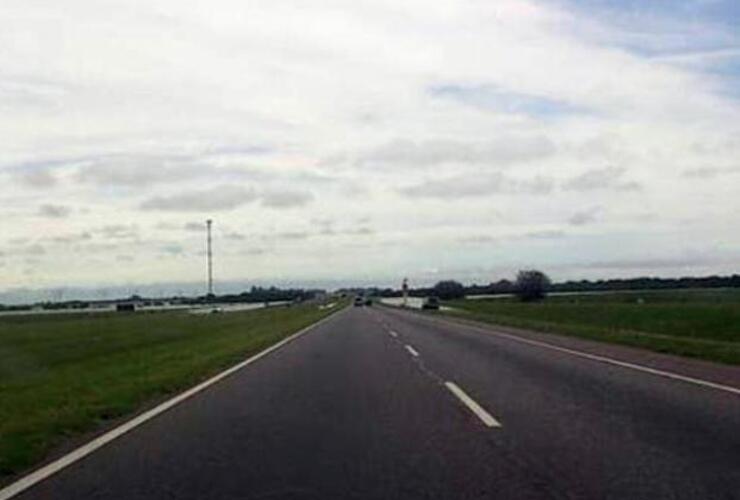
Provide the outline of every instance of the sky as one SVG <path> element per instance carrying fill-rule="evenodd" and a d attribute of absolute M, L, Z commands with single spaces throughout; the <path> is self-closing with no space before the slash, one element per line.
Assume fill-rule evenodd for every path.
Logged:
<path fill-rule="evenodd" d="M 734 0 L 436 0 L 273 1 L 4 0 L 0 5 L 0 202 L 4 212 L 0 229 L 0 301 L 13 302 L 35 290 L 119 289 L 170 292 L 187 285 L 198 289 L 205 281 L 205 219 L 213 219 L 216 292 L 254 284 L 399 285 L 404 276 L 417 286 L 448 278 L 479 284 L 513 276 L 518 268 L 539 268 L 555 279 L 731 274 L 740 260 L 740 4 Z"/>

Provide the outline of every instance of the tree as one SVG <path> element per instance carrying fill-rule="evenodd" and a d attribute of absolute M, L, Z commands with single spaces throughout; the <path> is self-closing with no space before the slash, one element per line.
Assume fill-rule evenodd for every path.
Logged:
<path fill-rule="evenodd" d="M 437 283 L 433 288 L 434 294 L 443 300 L 448 300 L 462 298 L 465 296 L 465 287 L 459 282 L 452 280 L 445 280 Z"/>
<path fill-rule="evenodd" d="M 547 290 L 550 286 L 551 282 L 547 275 L 540 271 L 536 270 L 520 270 L 517 275 L 517 279 L 515 285 L 516 293 L 520 300 L 525 301 L 533 301 L 545 298 Z"/>

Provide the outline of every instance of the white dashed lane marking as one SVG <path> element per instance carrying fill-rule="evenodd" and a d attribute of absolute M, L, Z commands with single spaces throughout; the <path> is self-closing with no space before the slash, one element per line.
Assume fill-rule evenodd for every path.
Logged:
<path fill-rule="evenodd" d="M 454 383 L 449 381 L 444 384 L 467 408 L 471 411 L 488 427 L 493 427 L 500 428 L 501 424 L 496 419 L 469 396 L 458 386 Z"/>

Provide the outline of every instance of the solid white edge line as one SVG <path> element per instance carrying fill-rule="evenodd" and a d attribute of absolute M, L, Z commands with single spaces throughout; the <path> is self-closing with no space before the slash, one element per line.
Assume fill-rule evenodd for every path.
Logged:
<path fill-rule="evenodd" d="M 502 427 L 499 421 L 492 416 L 458 386 L 454 382 L 446 381 L 445 385 L 458 399 L 482 421 L 487 427 L 498 428 Z"/>
<path fill-rule="evenodd" d="M 635 370 L 654 375 L 685 382 L 731 393 L 736 395 L 740 395 L 740 388 L 733 387 L 696 378 L 632 363 L 618 360 L 599 355 L 591 354 L 547 343 L 529 339 L 515 335 L 501 332 L 471 325 L 465 325 L 448 321 L 446 323 L 470 329 L 524 343 L 561 352 L 591 360 Z"/>
<path fill-rule="evenodd" d="M 342 308 L 331 313 L 327 316 L 243 361 L 223 371 L 209 379 L 189 389 L 92 440 L 60 458 L 21 478 L 0 490 L 0 500 L 8 500 L 83 458 L 135 428 L 141 425 L 234 373 L 285 345 L 324 323 L 344 309 Z"/>
<path fill-rule="evenodd" d="M 413 347 L 409 345 L 405 345 L 406 350 L 413 356 L 418 358 L 419 354 Z"/>

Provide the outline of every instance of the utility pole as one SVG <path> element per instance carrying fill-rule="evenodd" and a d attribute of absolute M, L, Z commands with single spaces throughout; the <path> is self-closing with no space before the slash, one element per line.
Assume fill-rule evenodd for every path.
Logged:
<path fill-rule="evenodd" d="M 208 219 L 206 222 L 207 228 L 207 259 L 208 281 L 208 297 L 211 298 L 213 297 L 213 284 L 212 261 L 212 237 L 211 232 L 212 224 L 212 220 Z"/>
<path fill-rule="evenodd" d="M 404 278 L 402 285 L 402 294 L 403 298 L 402 307 L 407 307 L 408 299 L 408 279 Z"/>

